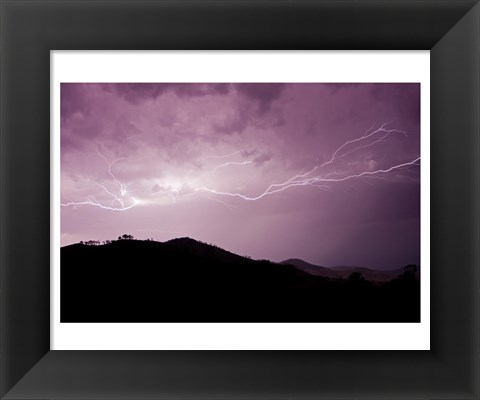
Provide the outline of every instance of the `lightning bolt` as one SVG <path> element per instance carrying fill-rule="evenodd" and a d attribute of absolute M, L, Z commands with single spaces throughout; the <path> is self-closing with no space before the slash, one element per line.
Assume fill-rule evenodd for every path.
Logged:
<path fill-rule="evenodd" d="M 221 159 L 228 158 L 234 155 L 242 152 L 244 150 L 237 150 L 233 152 L 225 155 L 215 156 L 210 156 L 204 158 L 206 159 Z"/>
<path fill-rule="evenodd" d="M 188 184 L 192 186 L 193 184 L 197 182 L 203 178 L 207 175 L 212 175 L 217 173 L 221 169 L 231 166 L 243 166 L 248 165 L 254 163 L 250 159 L 245 161 L 234 161 L 226 162 L 216 166 L 212 169 L 202 173 L 197 177 L 192 180 L 188 181 Z M 234 155 L 239 153 L 244 150 L 239 150 L 228 154 L 230 155 L 214 157 L 214 155 L 206 158 L 226 158 Z M 194 172 L 195 171 L 191 170 L 185 175 L 185 179 Z M 182 187 L 184 184 L 182 182 Z"/>
<path fill-rule="evenodd" d="M 97 154 L 104 160 L 108 167 L 107 171 L 109 175 L 110 175 L 112 179 L 119 187 L 119 189 L 121 196 L 125 196 L 127 193 L 127 186 L 121 183 L 116 177 L 113 173 L 111 169 L 112 169 L 113 165 L 119 161 L 126 159 L 123 157 L 118 158 L 110 162 L 108 160 L 104 155 L 97 150 Z"/>
<path fill-rule="evenodd" d="M 393 129 L 384 129 L 390 122 L 383 123 L 378 129 L 374 129 L 377 122 L 370 128 L 369 128 L 363 136 L 347 141 L 337 148 L 329 160 L 319 165 L 316 165 L 305 173 L 301 172 L 300 174 L 293 177 L 289 180 L 294 180 L 298 178 L 304 178 L 317 170 L 332 164 L 338 160 L 352 154 L 361 149 L 371 147 L 385 140 L 389 136 L 394 133 L 407 135 L 405 131 Z M 342 154 L 342 150 L 346 149 L 353 144 L 362 142 L 380 133 L 384 133 L 380 138 L 375 140 L 368 144 L 354 147 L 351 151 Z"/>
<path fill-rule="evenodd" d="M 91 199 L 84 201 L 79 202 L 75 202 L 61 203 L 62 208 L 63 207 L 70 207 L 77 208 L 83 206 L 95 206 L 106 210 L 117 211 L 125 211 L 130 209 L 137 205 L 139 203 L 138 200 L 134 199 L 132 200 L 132 204 L 131 204 L 127 206 L 118 207 L 108 206 L 103 204 L 99 202 L 96 199 L 92 198 Z"/>
<path fill-rule="evenodd" d="M 130 204 L 126 205 L 124 198 L 128 192 L 127 190 L 128 186 L 119 181 L 113 172 L 112 167 L 118 162 L 125 159 L 124 157 L 117 158 L 111 162 L 98 150 L 94 153 L 104 160 L 107 166 L 107 172 L 113 182 L 118 188 L 118 194 L 114 193 L 104 185 L 97 183 L 96 185 L 101 188 L 106 195 L 111 198 L 111 205 L 104 204 L 104 202 L 98 201 L 95 197 L 91 196 L 84 201 L 61 203 L 61 207 L 72 207 L 75 209 L 84 206 L 93 206 L 112 211 L 125 211 L 135 207 L 140 201 L 132 197 L 130 200 Z"/>
<path fill-rule="evenodd" d="M 230 167 L 244 167 L 254 162 L 250 160 L 221 162 L 193 179 L 189 177 L 196 171 L 189 170 L 179 182 L 158 185 L 176 202 L 180 196 L 191 192 L 182 192 L 183 188 L 187 186 L 195 192 L 202 192 L 217 196 L 223 196 L 250 201 L 256 201 L 287 190 L 300 187 L 313 187 L 323 190 L 331 191 L 333 185 L 344 182 L 357 180 L 371 185 L 370 180 L 383 180 L 387 179 L 386 175 L 401 170 L 411 173 L 411 166 L 420 166 L 420 156 L 410 161 L 397 164 L 379 169 L 375 169 L 369 162 L 359 171 L 355 160 L 349 162 L 349 156 L 363 149 L 370 148 L 384 142 L 392 135 L 399 135 L 408 136 L 405 131 L 389 128 L 389 121 L 378 126 L 377 121 L 361 136 L 344 142 L 336 149 L 326 161 L 320 163 L 318 159 L 313 167 L 305 168 L 296 174 L 280 182 L 269 184 L 262 192 L 255 194 L 247 194 L 239 192 L 224 191 L 205 186 L 197 186 L 198 181 L 210 175 L 217 174 L 220 170 Z M 159 199 L 140 199 L 130 196 L 128 192 L 128 185 L 120 181 L 113 171 L 115 164 L 126 159 L 123 156 L 110 161 L 104 154 L 97 150 L 96 154 L 106 163 L 106 171 L 110 179 L 109 185 L 99 183 L 95 184 L 101 191 L 103 198 L 108 200 L 98 201 L 93 195 L 82 201 L 62 203 L 61 206 L 76 208 L 83 206 L 93 206 L 112 211 L 125 211 L 141 204 L 145 205 L 157 203 Z M 237 150 L 225 155 L 207 157 L 207 159 L 226 159 L 242 152 L 244 150 Z M 205 196 L 210 200 L 220 203 L 226 207 L 233 209 L 235 207 L 215 197 Z M 337 167 L 339 161 L 346 160 L 341 167 Z M 110 189 L 115 186 L 115 190 Z"/>
<path fill-rule="evenodd" d="M 395 165 L 388 168 L 371 171 L 364 171 L 356 173 L 348 174 L 338 171 L 326 173 L 320 171 L 326 167 L 330 166 L 340 159 L 352 154 L 358 150 L 368 148 L 382 142 L 389 136 L 393 134 L 398 134 L 407 135 L 405 131 L 394 129 L 387 129 L 388 122 L 382 124 L 379 128 L 375 128 L 376 123 L 361 136 L 345 142 L 335 150 L 330 158 L 326 161 L 313 167 L 307 171 L 303 170 L 297 174 L 283 182 L 270 184 L 264 191 L 256 195 L 247 195 L 236 192 L 221 191 L 202 186 L 195 188 L 195 191 L 203 191 L 217 195 L 234 197 L 249 201 L 256 201 L 273 194 L 278 193 L 291 188 L 303 186 L 312 186 L 326 190 L 330 189 L 330 185 L 355 179 L 363 179 L 367 178 L 376 179 L 385 179 L 384 174 L 414 166 L 420 165 L 420 156 L 411 161 Z M 344 175 L 336 178 L 332 175 Z M 368 144 L 368 140 L 373 140 L 369 143 Z"/>
<path fill-rule="evenodd" d="M 343 155 L 344 156 L 348 155 L 362 148 L 369 147 L 380 142 L 393 133 L 398 133 L 406 135 L 406 132 L 394 129 L 385 129 L 389 122 L 383 124 L 378 128 L 369 133 L 368 132 L 374 128 L 375 124 L 362 136 L 358 138 L 351 140 L 347 141 L 338 148 L 333 154 L 330 160 L 327 161 L 320 165 L 319 168 L 324 167 L 336 161 L 339 154 L 344 149 L 350 145 L 360 142 L 364 141 L 381 132 L 386 134 L 379 139 L 370 144 L 364 146 L 360 146 L 356 148 L 350 152 Z"/>
<path fill-rule="evenodd" d="M 196 191 L 206 191 L 215 194 L 241 198 L 250 201 L 259 200 L 264 197 L 270 195 L 280 192 L 293 187 L 302 186 L 313 186 L 328 189 L 331 187 L 327 185 L 321 185 L 321 183 L 335 183 L 342 182 L 356 178 L 367 177 L 375 177 L 375 175 L 388 173 L 395 170 L 415 165 L 419 165 L 420 157 L 419 157 L 414 160 L 409 162 L 396 165 L 386 169 L 382 169 L 374 171 L 366 171 L 356 174 L 349 175 L 341 178 L 329 178 L 315 177 L 299 180 L 295 177 L 288 180 L 282 183 L 272 184 L 262 193 L 256 196 L 249 196 L 238 193 L 235 193 L 218 191 L 204 187 L 195 188 Z"/>
<path fill-rule="evenodd" d="M 205 172 L 207 173 L 205 174 L 213 174 L 217 172 L 220 169 L 233 165 L 239 166 L 251 164 L 253 162 L 251 161 L 244 161 L 242 162 L 229 162 L 216 166 L 213 170 Z"/>

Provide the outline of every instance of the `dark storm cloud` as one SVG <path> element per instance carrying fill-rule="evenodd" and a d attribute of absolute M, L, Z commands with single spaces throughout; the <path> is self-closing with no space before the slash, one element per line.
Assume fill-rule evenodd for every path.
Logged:
<path fill-rule="evenodd" d="M 286 84 L 280 83 L 243 83 L 234 85 L 237 92 L 249 99 L 254 100 L 257 104 L 258 110 L 260 114 L 262 114 L 270 110 L 273 102 L 280 97 L 286 86 Z"/>
<path fill-rule="evenodd" d="M 262 153 L 253 158 L 253 161 L 254 165 L 259 166 L 260 166 L 267 162 L 271 160 L 273 155 L 269 153 Z"/>
<path fill-rule="evenodd" d="M 226 134 L 242 133 L 246 129 L 249 124 L 251 119 L 249 114 L 249 110 L 242 106 L 239 106 L 230 113 L 224 116 L 219 120 L 213 123 L 213 127 L 216 132 Z"/>
<path fill-rule="evenodd" d="M 64 122 L 66 120 L 76 113 L 88 114 L 91 109 L 91 104 L 89 101 L 87 93 L 88 93 L 82 85 L 77 83 L 61 83 L 61 117 Z"/>
<path fill-rule="evenodd" d="M 166 92 L 170 92 L 175 93 L 179 98 L 194 97 L 202 97 L 208 95 L 225 95 L 229 93 L 230 85 L 221 83 L 217 84 L 210 84 L 194 83 L 190 84 L 180 83 L 120 83 L 118 84 L 103 84 L 102 87 L 108 91 L 114 91 L 130 103 L 137 104 L 147 100 L 154 100 Z"/>

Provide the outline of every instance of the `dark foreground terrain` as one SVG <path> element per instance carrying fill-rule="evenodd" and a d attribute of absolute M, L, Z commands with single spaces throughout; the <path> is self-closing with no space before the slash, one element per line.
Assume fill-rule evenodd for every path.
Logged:
<path fill-rule="evenodd" d="M 360 269 L 347 274 L 344 268 L 332 274 L 310 264 L 301 264 L 301 260 L 290 260 L 280 264 L 253 260 L 230 253 L 217 247 L 186 238 L 182 238 L 163 243 L 153 241 L 121 240 L 102 245 L 75 244 L 61 248 L 61 322 L 420 322 L 420 287 L 417 268 L 412 266 L 391 273 L 391 279 L 382 274 L 377 280 L 374 273 L 366 271 L 371 280 L 365 279 Z"/>

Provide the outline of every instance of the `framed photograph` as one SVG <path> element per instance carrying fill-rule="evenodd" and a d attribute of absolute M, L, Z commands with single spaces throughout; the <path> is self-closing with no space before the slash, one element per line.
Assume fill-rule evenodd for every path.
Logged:
<path fill-rule="evenodd" d="M 52 350 L 145 350 L 429 350 L 429 145 L 429 52 L 230 52 L 56 52 L 52 53 L 53 189 L 53 279 Z M 348 73 L 348 83 L 342 65 L 357 64 L 356 72 Z M 344 334 L 350 329 L 356 329 L 355 339 Z M 195 62 L 196 69 L 181 69 Z M 193 328 L 195 336 L 184 335 Z"/>
<path fill-rule="evenodd" d="M 2 398 L 343 398 L 479 398 L 477 354 L 478 350 L 479 128 L 479 2 L 329 2 L 288 3 L 128 2 L 114 1 L 2 2 L 1 193 Z"/>

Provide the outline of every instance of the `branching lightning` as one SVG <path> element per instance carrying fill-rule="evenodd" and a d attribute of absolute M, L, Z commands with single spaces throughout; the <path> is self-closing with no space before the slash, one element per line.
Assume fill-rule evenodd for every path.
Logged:
<path fill-rule="evenodd" d="M 237 150 L 233 152 L 225 155 L 215 156 L 209 156 L 204 159 L 221 159 L 230 158 L 232 156 L 242 152 L 244 150 Z"/>
<path fill-rule="evenodd" d="M 339 160 L 348 156 L 362 149 L 368 148 L 380 143 L 392 134 L 401 134 L 406 136 L 406 132 L 395 129 L 386 129 L 388 123 L 384 123 L 378 128 L 374 130 L 375 124 L 362 136 L 345 142 L 335 150 L 331 157 L 326 161 L 313 167 L 305 172 L 303 171 L 283 182 L 270 184 L 264 191 L 256 195 L 247 195 L 237 192 L 221 191 L 202 186 L 195 188 L 195 191 L 203 191 L 218 195 L 234 197 L 249 201 L 254 201 L 259 200 L 267 196 L 292 188 L 302 186 L 312 186 L 324 189 L 330 189 L 332 184 L 339 183 L 354 179 L 362 178 L 385 179 L 384 174 L 414 166 L 420 165 L 420 156 L 411 161 L 397 164 L 387 168 L 370 171 L 366 170 L 354 173 L 347 173 L 341 170 L 330 172 L 321 171 L 330 166 Z M 370 142 L 367 141 L 372 138 L 375 139 Z M 338 177 L 331 177 L 334 175 L 341 175 Z M 375 137 L 380 134 L 379 138 Z"/>
<path fill-rule="evenodd" d="M 205 192 L 206 198 L 220 203 L 229 208 L 235 207 L 218 199 L 219 195 L 249 201 L 256 201 L 271 195 L 291 189 L 301 187 L 314 187 L 319 189 L 331 191 L 333 186 L 340 183 L 355 180 L 372 184 L 371 180 L 386 180 L 388 174 L 399 171 L 411 172 L 411 167 L 420 165 L 420 156 L 412 160 L 376 169 L 379 160 L 359 160 L 358 157 L 352 159 L 353 154 L 365 149 L 371 148 L 385 142 L 392 135 L 408 135 L 402 130 L 388 128 L 388 123 L 384 123 L 378 127 L 376 123 L 361 136 L 344 142 L 322 163 L 318 159 L 313 167 L 307 168 L 283 181 L 266 184 L 265 189 L 256 194 L 247 194 L 236 191 L 219 190 L 205 185 L 205 179 L 210 179 L 220 171 L 229 167 L 245 167 L 253 164 L 253 160 L 229 161 L 214 165 L 194 178 L 189 177 L 196 171 L 191 170 L 181 178 L 167 184 L 165 182 L 156 184 L 161 190 L 162 196 L 169 195 L 175 202 L 181 196 L 201 192 Z M 142 204 L 151 204 L 159 201 L 158 195 L 154 198 L 133 197 L 128 190 L 128 185 L 120 181 L 113 171 L 114 165 L 127 159 L 120 157 L 111 161 L 98 150 L 96 154 L 105 162 L 109 181 L 96 184 L 102 195 L 103 201 L 99 201 L 94 195 L 88 196 L 85 200 L 62 203 L 61 207 L 70 207 L 93 206 L 112 211 L 125 211 Z M 207 159 L 228 159 L 240 153 L 244 155 L 243 150 L 237 150 L 225 155 L 207 157 Z M 202 185 L 197 185 L 198 181 L 202 181 Z M 384 160 L 379 161 L 384 164 Z"/>
<path fill-rule="evenodd" d="M 390 134 L 394 133 L 398 133 L 406 135 L 406 132 L 394 129 L 384 129 L 389 124 L 384 122 L 379 128 L 372 131 L 374 128 L 375 124 L 362 136 L 358 138 L 351 140 L 347 141 L 338 148 L 333 154 L 330 160 L 326 161 L 318 167 L 320 168 L 324 167 L 336 161 L 339 155 L 344 149 L 350 145 L 364 141 L 381 132 L 385 133 L 380 139 L 376 140 L 371 143 L 367 145 L 361 146 L 356 147 L 351 151 L 342 155 L 342 156 L 346 156 L 360 149 L 372 146 L 378 143 L 387 138 Z"/>
<path fill-rule="evenodd" d="M 238 166 L 247 165 L 252 163 L 252 161 L 245 161 L 241 162 L 228 162 L 217 166 L 213 169 L 211 171 L 207 171 L 206 174 L 214 174 L 220 169 L 233 165 Z"/>
<path fill-rule="evenodd" d="M 124 207 L 118 207 L 108 206 L 103 204 L 99 202 L 94 198 L 90 198 L 87 200 L 79 202 L 75 202 L 61 203 L 62 208 L 63 207 L 70 207 L 77 208 L 81 206 L 88 206 L 86 205 L 95 206 L 106 210 L 117 211 L 124 211 L 128 210 L 132 208 L 138 204 L 138 201 L 134 199 L 132 200 L 132 204 L 129 205 Z"/>
<path fill-rule="evenodd" d="M 97 150 L 96 154 L 104 160 L 107 165 L 107 172 L 113 182 L 114 186 L 118 187 L 118 194 L 117 194 L 110 190 L 105 185 L 98 183 L 95 184 L 110 198 L 111 203 L 109 205 L 99 201 L 93 196 L 89 196 L 86 200 L 74 202 L 60 203 L 61 207 L 70 207 L 77 208 L 83 206 L 93 206 L 112 211 L 126 211 L 136 206 L 140 202 L 134 197 L 129 198 L 129 204 L 126 204 L 125 198 L 128 192 L 127 190 L 128 186 L 118 180 L 112 170 L 113 165 L 118 162 L 126 158 L 117 158 L 111 162 L 98 150 Z"/>

